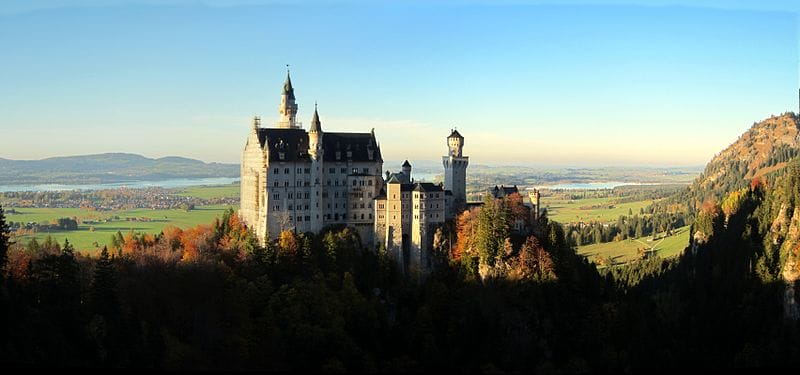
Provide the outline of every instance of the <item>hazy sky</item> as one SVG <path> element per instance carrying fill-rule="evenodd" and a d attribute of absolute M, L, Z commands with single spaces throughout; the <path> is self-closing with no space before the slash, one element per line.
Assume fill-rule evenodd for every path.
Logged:
<path fill-rule="evenodd" d="M 0 157 L 18 159 L 105 152 L 131 152 L 153 157 L 180 155 L 208 161 L 237 162 L 254 114 L 268 124 L 275 123 L 286 64 L 290 64 L 301 121 L 308 125 L 317 100 L 324 131 L 366 131 L 374 128 L 386 159 L 435 160 L 446 151 L 445 138 L 454 126 L 466 137 L 465 151 L 476 164 L 603 165 L 702 165 L 756 121 L 790 110 L 798 111 L 798 6 L 776 1 L 575 1 L 560 3 L 517 1 L 373 2 L 351 1 L 280 2 L 276 1 L 67 1 L 38 2 L 3 0 L 0 11 Z"/>

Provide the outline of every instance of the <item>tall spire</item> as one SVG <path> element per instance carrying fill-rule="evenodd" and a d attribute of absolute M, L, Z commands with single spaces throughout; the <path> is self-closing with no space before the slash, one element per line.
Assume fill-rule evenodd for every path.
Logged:
<path fill-rule="evenodd" d="M 321 133 L 322 131 L 317 108 L 317 104 L 315 101 L 315 110 L 311 121 L 311 125 L 309 131 L 310 132 Z"/>
<path fill-rule="evenodd" d="M 289 99 L 295 100 L 294 91 L 292 85 L 290 76 L 290 72 L 288 68 L 288 63 L 287 65 L 287 75 L 286 80 L 283 87 L 283 95 L 287 95 Z"/>
<path fill-rule="evenodd" d="M 300 124 L 296 122 L 296 115 L 298 111 L 298 107 L 296 103 L 293 87 L 291 81 L 287 64 L 287 76 L 283 88 L 280 105 L 279 106 L 280 120 L 278 124 L 278 128 L 300 128 Z"/>

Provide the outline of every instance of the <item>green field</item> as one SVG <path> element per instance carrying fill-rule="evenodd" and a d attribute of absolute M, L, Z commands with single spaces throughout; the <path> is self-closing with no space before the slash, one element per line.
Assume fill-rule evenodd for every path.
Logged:
<path fill-rule="evenodd" d="M 662 258 L 668 258 L 680 255 L 689 242 L 689 226 L 685 226 L 675 230 L 675 233 L 671 237 L 662 238 L 652 241 L 652 237 L 647 237 L 636 239 L 629 239 L 617 242 L 612 242 L 582 246 L 577 248 L 577 253 L 588 257 L 590 261 L 595 261 L 598 257 L 609 258 L 613 260 L 614 264 L 620 264 L 629 262 L 638 258 L 638 248 L 644 248 L 649 250 L 655 247 L 655 254 Z"/>
<path fill-rule="evenodd" d="M 609 222 L 616 221 L 620 215 L 627 216 L 630 210 L 633 214 L 638 214 L 641 208 L 648 207 L 654 200 L 647 200 L 617 204 L 613 203 L 619 198 L 612 197 L 604 198 L 589 198 L 573 200 L 554 199 L 550 197 L 542 197 L 542 207 L 547 209 L 548 217 L 552 220 L 562 223 L 591 222 L 589 221 Z M 589 209 L 584 207 L 597 206 Z"/>
<path fill-rule="evenodd" d="M 7 214 L 7 220 L 17 222 L 38 222 L 55 220 L 64 217 L 76 217 L 80 222 L 92 220 L 97 221 L 109 219 L 112 221 L 93 224 L 80 224 L 77 231 L 60 231 L 40 232 L 33 235 L 27 235 L 14 237 L 14 241 L 25 243 L 34 237 L 41 241 L 49 234 L 61 244 L 67 237 L 77 250 L 91 254 L 99 251 L 103 246 L 108 244 L 112 235 L 119 231 L 126 233 L 132 230 L 142 232 L 157 234 L 167 225 L 171 225 L 182 228 L 192 227 L 201 224 L 211 224 L 216 217 L 221 217 L 227 206 L 200 206 L 191 211 L 176 209 L 169 210 L 135 209 L 110 212 L 101 212 L 70 208 L 16 208 L 17 214 Z"/>
<path fill-rule="evenodd" d="M 210 186 L 194 186 L 181 189 L 178 195 L 195 197 L 203 199 L 221 198 L 230 197 L 239 197 L 240 193 L 240 186 L 237 182 L 237 184 Z"/>

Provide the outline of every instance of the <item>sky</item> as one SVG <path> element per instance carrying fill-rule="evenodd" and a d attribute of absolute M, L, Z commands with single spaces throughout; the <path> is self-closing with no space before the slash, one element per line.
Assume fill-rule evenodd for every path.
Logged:
<path fill-rule="evenodd" d="M 107 152 L 130 152 L 152 157 L 178 155 L 207 161 L 238 163 L 254 115 L 260 116 L 264 125 L 277 123 L 281 89 L 289 63 L 299 109 L 298 119 L 308 126 L 317 101 L 324 131 L 375 131 L 385 160 L 436 160 L 446 153 L 445 138 L 454 127 L 466 138 L 464 151 L 473 164 L 553 166 L 669 166 L 703 165 L 756 121 L 798 108 L 798 6 L 779 1 L 416 1 L 315 1 L 203 0 L 183 1 L 66 0 L 43 2 L 4 0 L 0 8 L 0 158 L 27 159 Z"/>

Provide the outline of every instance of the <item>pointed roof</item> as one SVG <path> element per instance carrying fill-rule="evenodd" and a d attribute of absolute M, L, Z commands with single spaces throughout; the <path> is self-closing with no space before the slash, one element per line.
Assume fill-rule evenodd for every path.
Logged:
<path fill-rule="evenodd" d="M 283 95 L 287 95 L 290 99 L 294 100 L 295 98 L 290 76 L 288 69 L 287 70 L 287 76 L 283 89 Z"/>
<path fill-rule="evenodd" d="M 448 138 L 457 138 L 464 139 L 464 138 L 458 131 L 454 129 L 450 135 L 449 134 Z"/>
<path fill-rule="evenodd" d="M 311 128 L 310 126 L 309 132 L 321 133 L 322 131 L 316 104 L 315 102 L 315 109 L 311 122 Z"/>
<path fill-rule="evenodd" d="M 402 167 L 411 167 L 411 165 L 407 159 L 406 159 L 404 163 L 403 162 Z"/>
<path fill-rule="evenodd" d="M 400 182 L 394 174 L 393 174 L 387 183 L 388 184 L 400 184 Z"/>

